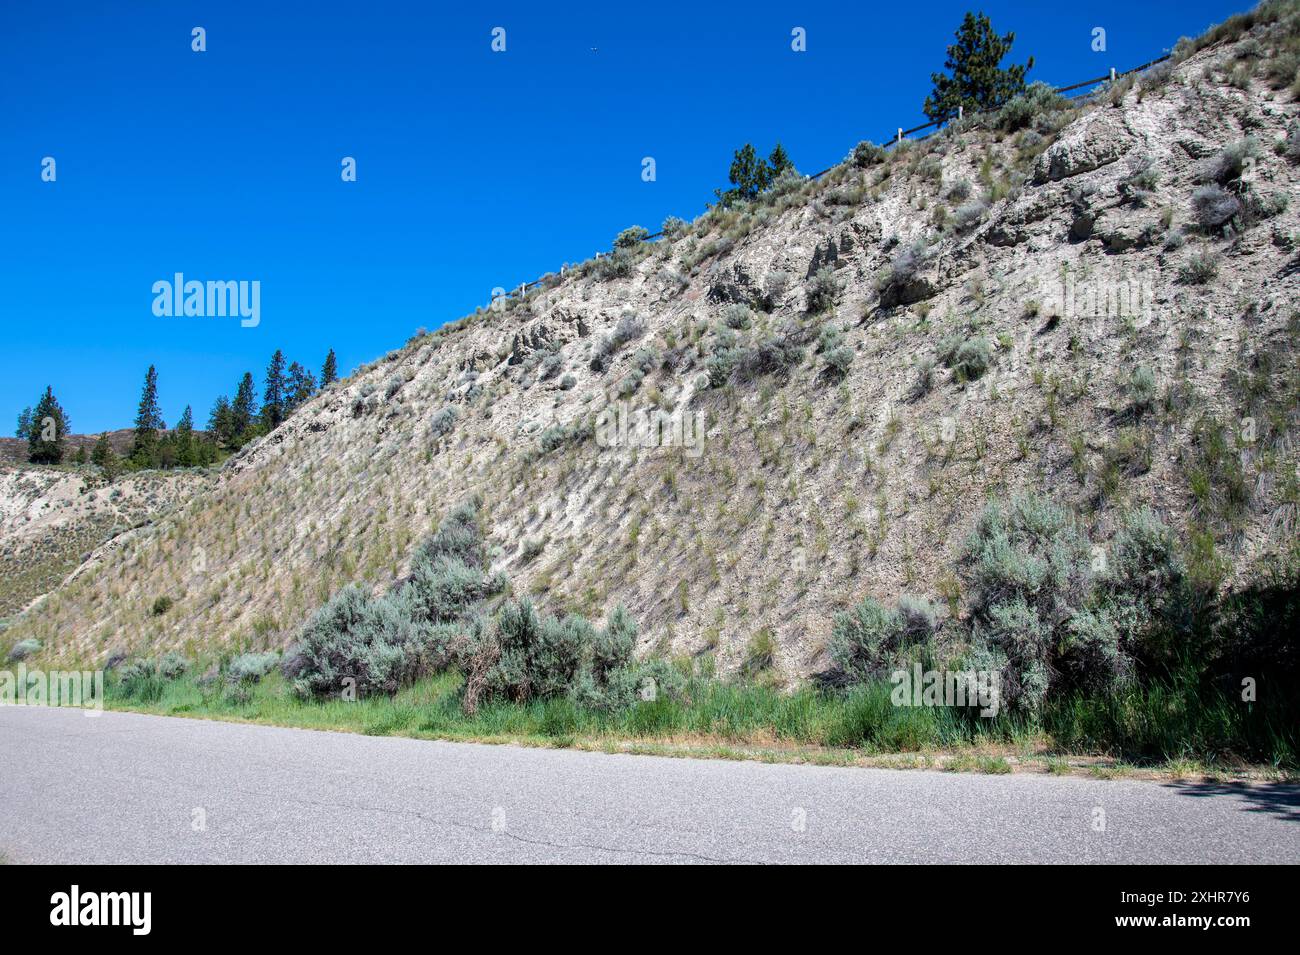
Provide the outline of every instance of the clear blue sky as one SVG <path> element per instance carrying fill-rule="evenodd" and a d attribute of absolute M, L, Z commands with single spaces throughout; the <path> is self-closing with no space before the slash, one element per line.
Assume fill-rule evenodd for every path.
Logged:
<path fill-rule="evenodd" d="M 157 364 L 164 417 L 172 425 L 188 402 L 202 427 L 213 400 L 249 369 L 259 380 L 275 348 L 317 370 L 331 346 L 344 372 L 486 302 L 493 286 L 512 286 L 608 247 L 616 231 L 636 222 L 654 230 L 669 213 L 691 219 L 724 181 L 732 150 L 749 140 L 766 153 L 779 138 L 801 170 L 813 173 L 840 160 L 859 139 L 883 140 L 896 128 L 925 121 L 919 108 L 969 0 L 889 4 L 745 3 L 453 4 L 413 2 L 330 3 L 4 0 L 0 5 L 0 304 L 4 364 L 0 394 L 3 429 L 51 383 L 79 433 L 130 426 L 147 365 Z M 1061 85 L 1138 64 L 1248 5 L 1242 0 L 984 4 L 997 29 L 1017 31 L 1016 58 L 1037 57 L 1031 77 Z M 244 329 L 236 318 L 155 318 L 151 285 L 180 271 L 188 278 L 261 281 L 261 325 Z M 343 156 L 357 158 L 358 182 L 340 181 Z M 807 29 L 807 53 L 790 51 L 791 28 Z M 191 28 L 207 30 L 207 53 L 191 51 Z M 57 182 L 41 182 L 41 161 L 56 158 Z M 640 179 L 645 155 L 657 160 L 657 182 Z M 506 53 L 489 49 L 496 25 L 506 28 Z M 1107 52 L 1090 49 L 1095 26 L 1107 29 Z"/>

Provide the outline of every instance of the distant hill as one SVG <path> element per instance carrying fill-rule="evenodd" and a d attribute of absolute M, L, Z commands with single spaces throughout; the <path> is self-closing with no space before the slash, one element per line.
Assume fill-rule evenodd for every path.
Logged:
<path fill-rule="evenodd" d="M 9 464 L 26 464 L 28 460 L 28 440 L 11 437 L 2 437 L 0 441 L 0 463 Z M 85 447 L 88 457 L 99 439 L 100 434 L 71 434 L 66 437 L 67 450 L 64 463 L 71 463 L 71 459 L 78 447 Z M 134 437 L 134 429 L 120 429 L 107 432 L 109 443 L 119 456 L 126 456 L 130 451 Z M 202 436 L 205 432 L 195 431 L 196 436 Z M 170 432 L 159 432 L 164 435 Z"/>

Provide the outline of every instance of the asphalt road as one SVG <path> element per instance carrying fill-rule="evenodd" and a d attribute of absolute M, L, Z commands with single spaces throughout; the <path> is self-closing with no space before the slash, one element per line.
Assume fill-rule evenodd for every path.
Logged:
<path fill-rule="evenodd" d="M 0 707 L 0 851 L 15 862 L 164 863 L 550 862 L 779 863 L 1037 862 L 1242 863 L 1300 861 L 1300 790 L 1293 788 L 1206 786 L 1023 775 L 995 776 L 662 758 L 381 738 L 110 712 L 92 718 L 73 710 Z"/>

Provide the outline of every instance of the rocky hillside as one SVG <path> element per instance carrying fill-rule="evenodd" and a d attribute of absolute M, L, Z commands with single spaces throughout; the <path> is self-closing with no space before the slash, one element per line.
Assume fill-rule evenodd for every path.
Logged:
<path fill-rule="evenodd" d="M 58 586 L 98 549 L 109 545 L 123 533 L 148 523 L 209 483 L 214 475 L 196 469 L 182 472 L 136 472 L 110 483 L 102 478 L 95 467 L 57 468 L 0 465 L 0 620 L 15 613 Z"/>
<path fill-rule="evenodd" d="M 1197 573 L 1230 586 L 1295 539 L 1299 497 L 1296 443 L 1300 209 L 1293 203 L 1298 177 L 1295 5 L 1281 6 L 1286 18 L 1258 17 L 1181 47 L 1174 61 L 1079 104 L 1039 95 L 886 153 L 863 145 L 821 180 L 785 179 L 756 203 L 669 225 L 668 239 L 626 247 L 548 279 L 539 289 L 412 341 L 318 396 L 278 429 L 228 462 L 209 488 L 96 553 L 77 575 L 15 621 L 3 639 L 39 638 L 57 659 L 93 659 L 118 646 L 203 652 L 285 644 L 323 599 L 355 579 L 381 589 L 403 573 L 415 542 L 459 499 L 482 496 L 496 567 L 544 604 L 596 615 L 622 602 L 640 622 L 642 647 L 714 657 L 725 673 L 756 648 L 768 647 L 786 680 L 821 669 L 833 614 L 864 595 L 922 594 L 963 613 L 958 553 L 986 500 L 1031 489 L 1076 508 L 1102 559 L 1122 510 L 1148 504 L 1181 532 Z M 596 417 L 617 409 L 678 411 L 688 427 L 654 448 Z"/>

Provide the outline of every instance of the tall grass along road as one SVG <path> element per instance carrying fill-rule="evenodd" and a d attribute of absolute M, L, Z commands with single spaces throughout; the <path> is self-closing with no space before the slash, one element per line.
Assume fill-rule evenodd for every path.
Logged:
<path fill-rule="evenodd" d="M 93 718 L 72 710 L 0 707 L 0 850 L 14 862 L 98 863 L 515 862 L 794 862 L 1169 863 L 1294 862 L 1300 858 L 1300 791 L 1290 787 L 1111 781 L 1020 774 L 994 776 L 679 759 L 425 741 L 182 719 L 109 711 Z"/>

